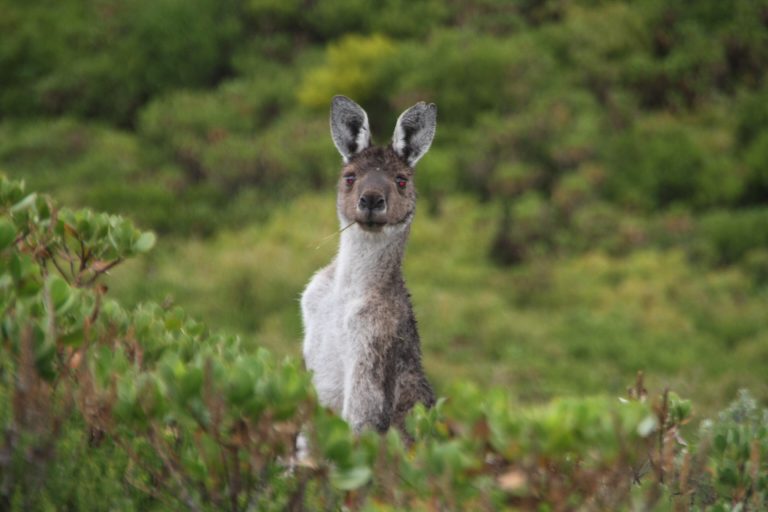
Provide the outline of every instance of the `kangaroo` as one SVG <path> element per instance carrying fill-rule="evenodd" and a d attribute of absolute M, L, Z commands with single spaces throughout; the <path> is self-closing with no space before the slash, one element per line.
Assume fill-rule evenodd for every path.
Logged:
<path fill-rule="evenodd" d="M 391 145 L 372 147 L 367 113 L 356 103 L 342 95 L 332 99 L 330 122 L 332 139 L 343 160 L 338 186 L 337 211 L 342 229 L 338 253 L 332 262 L 313 276 L 300 298 L 304 329 L 303 355 L 321 404 L 341 415 L 356 434 L 369 427 L 383 433 L 393 424 L 408 438 L 403 422 L 407 413 L 418 401 L 431 408 L 436 399 L 422 367 L 420 341 L 412 306 L 401 268 L 406 243 L 415 211 L 416 193 L 413 182 L 414 166 L 430 147 L 435 133 L 437 107 L 433 104 L 419 103 L 403 112 L 397 120 Z"/>

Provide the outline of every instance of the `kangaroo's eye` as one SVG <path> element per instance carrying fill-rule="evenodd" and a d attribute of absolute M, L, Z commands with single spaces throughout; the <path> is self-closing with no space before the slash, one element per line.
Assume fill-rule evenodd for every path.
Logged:
<path fill-rule="evenodd" d="M 345 177 L 344 175 L 344 180 L 346 184 L 346 185 L 351 187 L 354 184 L 356 177 L 355 175 L 346 175 Z"/>
<path fill-rule="evenodd" d="M 404 189 L 407 185 L 408 181 L 406 178 L 402 177 L 397 177 L 395 181 L 399 189 Z"/>

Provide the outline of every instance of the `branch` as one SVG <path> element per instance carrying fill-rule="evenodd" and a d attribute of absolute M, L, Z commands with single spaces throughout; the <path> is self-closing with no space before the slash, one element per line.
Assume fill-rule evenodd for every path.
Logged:
<path fill-rule="evenodd" d="M 148 434 L 150 442 L 162 460 L 164 465 L 168 470 L 176 482 L 179 487 L 180 497 L 190 510 L 197 512 L 202 510 L 189 493 L 186 486 L 186 482 L 174 463 L 168 456 L 164 448 L 157 438 L 154 426 L 150 426 Z"/>
<path fill-rule="evenodd" d="M 94 283 L 99 276 L 107 272 L 116 266 L 124 261 L 122 258 L 118 258 L 114 260 L 101 269 L 91 269 L 94 271 L 94 275 L 90 279 L 84 283 L 84 286 L 88 286 Z"/>
<path fill-rule="evenodd" d="M 52 255 L 50 259 L 60 274 L 65 280 L 67 283 L 71 285 L 71 282 L 68 275 L 65 273 L 56 259 L 55 256 Z"/>

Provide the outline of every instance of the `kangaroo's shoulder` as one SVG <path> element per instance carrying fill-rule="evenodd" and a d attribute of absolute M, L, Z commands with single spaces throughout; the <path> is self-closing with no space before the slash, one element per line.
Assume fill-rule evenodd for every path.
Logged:
<path fill-rule="evenodd" d="M 334 259 L 330 264 L 317 271 L 310 280 L 303 292 L 301 298 L 301 306 L 305 314 L 313 312 L 323 297 L 327 296 L 332 287 L 336 269 L 336 260 Z"/>

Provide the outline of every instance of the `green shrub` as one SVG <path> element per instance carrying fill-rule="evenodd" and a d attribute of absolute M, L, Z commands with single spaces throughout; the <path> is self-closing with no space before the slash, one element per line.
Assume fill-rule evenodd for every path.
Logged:
<path fill-rule="evenodd" d="M 385 0 L 374 2 L 364 2 L 360 0 L 331 0 L 307 6 L 298 1 L 278 2 L 271 0 L 250 0 L 245 7 L 251 21 L 260 31 L 269 33 L 273 38 L 281 33 L 303 32 L 312 37 L 324 40 L 334 40 L 349 34 L 380 33 L 396 37 L 422 37 L 430 32 L 433 27 L 445 21 L 450 13 L 450 8 L 443 3 L 433 0 L 417 0 L 405 3 L 400 0 Z"/>
<path fill-rule="evenodd" d="M 415 43 L 404 44 L 400 49 L 395 76 L 399 78 L 396 89 L 386 92 L 398 107 L 405 108 L 406 99 L 415 98 L 429 99 L 439 105 L 441 124 L 469 126 L 483 114 L 489 112 L 500 115 L 518 111 L 532 97 L 547 85 L 547 79 L 554 66 L 549 55 L 541 50 L 534 38 L 521 35 L 513 38 L 503 39 L 478 35 L 468 31 L 444 31 L 434 35 L 427 44 Z"/>
<path fill-rule="evenodd" d="M 768 127 L 768 89 L 761 89 L 751 94 L 747 94 L 740 98 L 737 107 L 737 120 L 735 136 L 738 147 L 743 148 L 747 147 L 755 141 Z"/>
<path fill-rule="evenodd" d="M 741 179 L 728 168 L 722 168 L 718 160 L 680 125 L 662 119 L 651 125 L 638 127 L 614 137 L 605 148 L 604 159 L 606 170 L 604 189 L 607 198 L 616 202 L 647 210 L 674 205 L 687 205 L 702 207 L 728 203 L 741 192 Z"/>
<path fill-rule="evenodd" d="M 768 210 L 761 208 L 754 208 L 737 211 L 714 211 L 703 216 L 699 222 L 698 235 L 709 250 L 715 264 L 729 264 L 737 262 L 751 250 L 768 247 Z"/>
<path fill-rule="evenodd" d="M 764 203 L 768 195 L 768 128 L 759 134 L 746 150 L 745 161 L 747 168 L 747 175 L 745 179 L 744 196 L 748 201 L 758 204 Z"/>
<path fill-rule="evenodd" d="M 392 77 L 385 73 L 387 60 L 393 58 L 396 53 L 396 46 L 393 41 L 382 35 L 361 36 L 357 35 L 349 35 L 326 47 L 326 63 L 309 71 L 304 78 L 298 92 L 298 99 L 304 105 L 315 108 L 326 108 L 334 95 L 341 94 L 351 97 L 370 110 L 369 104 L 390 92 Z"/>
<path fill-rule="evenodd" d="M 535 191 L 549 196 L 557 186 L 558 180 L 582 166 L 593 165 L 605 122 L 594 99 L 587 93 L 552 90 L 544 90 L 520 113 L 500 117 L 489 115 L 482 116 L 467 140 L 461 140 L 462 151 L 456 153 L 456 157 L 464 171 L 458 182 L 475 191 L 485 198 L 492 197 L 514 198 L 528 191 Z"/>
<path fill-rule="evenodd" d="M 3 13 L 0 23 L 9 42 L 0 54 L 0 74 L 10 81 L 0 94 L 0 112 L 13 115 L 60 114 L 95 117 L 124 125 L 131 124 L 136 111 L 148 97 L 179 87 L 199 87 L 217 81 L 228 68 L 228 53 L 239 32 L 237 3 L 200 0 L 189 2 L 174 0 L 102 3 L 98 5 L 79 1 L 51 2 L 33 7 L 11 5 Z"/>
<path fill-rule="evenodd" d="M 141 136 L 156 147 L 160 160 L 171 159 L 184 170 L 184 186 L 193 189 L 207 186 L 218 193 L 219 199 L 232 204 L 232 197 L 253 189 L 270 192 L 261 195 L 275 198 L 326 183 L 331 172 L 335 172 L 336 162 L 325 122 L 313 117 L 309 119 L 289 110 L 291 88 L 290 77 L 279 75 L 269 79 L 265 77 L 228 83 L 213 93 L 180 93 L 151 104 L 141 114 Z M 251 205 L 252 209 L 265 211 L 271 204 Z"/>
<path fill-rule="evenodd" d="M 61 119 L 51 122 L 36 121 L 22 122 L 7 122 L 0 125 L 0 167 L 11 176 L 24 179 L 31 187 L 58 195 L 73 205 L 86 206 L 98 209 L 108 209 L 133 216 L 142 224 L 151 226 L 160 231 L 193 231 L 197 225 L 194 211 L 178 208 L 177 197 L 179 170 L 169 166 L 157 167 L 150 165 L 141 140 L 129 133 L 110 129 L 103 126 L 66 119 Z M 216 218 L 207 212 L 208 225 Z M 200 201 L 202 208 L 211 206 Z"/>
<path fill-rule="evenodd" d="M 768 506 L 768 409 L 761 409 L 750 393 L 742 389 L 737 400 L 724 410 L 713 420 L 708 420 L 702 423 L 699 434 L 707 443 L 711 443 L 712 449 L 707 460 L 705 477 L 698 485 L 697 493 L 702 504 L 710 504 L 713 493 L 723 501 L 711 508 L 715 511 L 729 510 L 731 504 L 735 507 L 740 505 L 749 510 L 759 510 Z"/>

